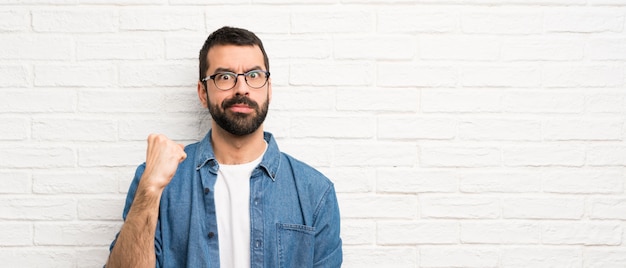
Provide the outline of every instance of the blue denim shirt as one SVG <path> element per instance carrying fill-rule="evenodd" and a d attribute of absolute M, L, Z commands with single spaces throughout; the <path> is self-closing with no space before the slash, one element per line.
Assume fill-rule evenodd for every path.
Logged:
<path fill-rule="evenodd" d="M 250 180 L 250 245 L 251 267 L 340 267 L 342 262 L 342 242 L 340 236 L 340 216 L 334 187 L 330 180 L 313 168 L 280 151 L 272 135 L 266 132 L 264 137 L 268 144 L 267 150 L 260 164 L 253 171 Z M 213 152 L 210 131 L 202 141 L 186 146 L 187 159 L 180 164 L 175 175 L 162 194 L 155 237 L 155 247 L 157 267 L 220 267 L 219 258 L 217 223 L 214 199 L 214 189 L 219 165 Z M 140 178 L 145 168 L 144 164 L 138 167 L 128 193 L 123 214 L 125 220 L 131 206 Z"/>

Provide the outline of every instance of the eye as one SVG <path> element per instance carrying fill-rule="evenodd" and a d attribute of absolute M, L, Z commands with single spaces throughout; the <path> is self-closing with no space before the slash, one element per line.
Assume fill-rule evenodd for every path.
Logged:
<path fill-rule="evenodd" d="M 229 73 L 221 73 L 216 76 L 216 79 L 220 81 L 228 81 L 232 79 L 234 79 L 234 75 L 233 75 Z"/>
<path fill-rule="evenodd" d="M 261 76 L 261 72 L 259 71 L 251 71 L 247 73 L 247 77 L 253 79 L 260 78 Z"/>

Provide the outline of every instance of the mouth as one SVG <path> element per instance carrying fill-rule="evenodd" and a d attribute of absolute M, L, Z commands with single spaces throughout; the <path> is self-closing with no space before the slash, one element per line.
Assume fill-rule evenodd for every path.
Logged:
<path fill-rule="evenodd" d="M 249 113 L 253 111 L 253 109 L 249 106 L 246 104 L 242 103 L 238 103 L 229 106 L 226 108 L 232 112 L 237 113 Z"/>

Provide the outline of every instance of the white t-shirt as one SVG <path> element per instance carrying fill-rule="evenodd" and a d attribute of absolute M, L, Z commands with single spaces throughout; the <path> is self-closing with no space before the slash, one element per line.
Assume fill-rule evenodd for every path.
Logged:
<path fill-rule="evenodd" d="M 250 213 L 249 209 L 250 183 L 250 179 L 252 172 L 260 163 L 264 153 L 252 162 L 236 165 L 224 165 L 220 163 L 215 188 L 215 200 L 219 246 L 220 266 L 237 268 L 250 267 Z"/>

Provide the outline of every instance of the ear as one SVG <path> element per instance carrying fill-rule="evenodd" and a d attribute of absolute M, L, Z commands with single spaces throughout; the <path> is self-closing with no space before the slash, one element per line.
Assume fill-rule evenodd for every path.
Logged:
<path fill-rule="evenodd" d="M 198 81 L 197 88 L 197 93 L 200 100 L 204 108 L 208 108 L 207 91 L 208 90 L 204 87 L 204 83 L 200 81 Z"/>

